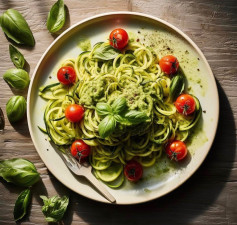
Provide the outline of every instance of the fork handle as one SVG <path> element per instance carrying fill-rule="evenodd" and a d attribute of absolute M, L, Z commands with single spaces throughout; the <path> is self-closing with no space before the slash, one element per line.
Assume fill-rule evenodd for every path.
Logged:
<path fill-rule="evenodd" d="M 116 201 L 116 200 L 107 190 L 102 183 L 98 180 L 95 177 L 92 173 L 89 173 L 85 176 L 91 184 L 103 195 L 106 199 L 112 203 L 115 203 Z"/>

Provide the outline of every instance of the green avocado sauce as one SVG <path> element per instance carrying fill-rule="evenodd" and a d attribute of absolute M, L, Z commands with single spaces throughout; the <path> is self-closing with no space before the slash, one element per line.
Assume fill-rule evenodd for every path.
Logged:
<path fill-rule="evenodd" d="M 81 38 L 80 36 L 77 46 L 83 51 L 87 51 L 91 50 L 91 43 L 89 39 L 87 37 L 83 36 Z"/>

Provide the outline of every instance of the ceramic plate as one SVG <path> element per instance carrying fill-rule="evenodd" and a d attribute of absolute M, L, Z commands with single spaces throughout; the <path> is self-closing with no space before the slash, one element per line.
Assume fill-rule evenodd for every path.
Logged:
<path fill-rule="evenodd" d="M 217 88 L 214 77 L 206 59 L 200 50 L 190 38 L 174 26 L 160 19 L 151 16 L 138 13 L 128 12 L 114 12 L 99 15 L 89 18 L 78 23 L 71 27 L 59 36 L 48 48 L 41 58 L 34 72 L 29 89 L 27 110 L 30 133 L 35 146 L 42 160 L 53 175 L 66 186 L 72 190 L 84 196 L 97 201 L 107 202 L 85 179 L 75 178 L 71 173 L 47 140 L 46 136 L 38 130 L 38 125 L 44 127 L 43 118 L 44 109 L 46 102 L 38 96 L 38 91 L 39 87 L 56 80 L 56 74 L 62 61 L 68 58 L 76 58 L 82 50 L 78 47 L 81 39 L 85 38 L 89 39 L 92 45 L 98 42 L 107 41 L 109 33 L 115 28 L 121 27 L 127 30 L 130 37 L 154 49 L 160 56 L 169 54 L 173 54 L 178 58 L 188 80 L 188 91 L 199 98 L 203 109 L 203 114 L 202 119 L 194 131 L 192 139 L 188 143 L 188 148 L 190 153 L 188 159 L 179 164 L 170 162 L 165 156 L 152 168 L 145 170 L 144 177 L 142 181 L 136 184 L 126 183 L 122 188 L 115 190 L 106 187 L 116 199 L 118 204 L 134 204 L 148 201 L 164 195 L 175 189 L 187 180 L 198 168 L 204 160 L 210 149 L 213 142 L 217 126 L 219 114 L 219 104 Z"/>

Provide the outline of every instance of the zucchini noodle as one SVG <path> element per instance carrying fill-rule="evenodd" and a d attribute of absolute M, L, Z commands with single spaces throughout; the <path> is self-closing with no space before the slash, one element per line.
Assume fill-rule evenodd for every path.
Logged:
<path fill-rule="evenodd" d="M 46 128 L 46 132 L 51 140 L 58 146 L 67 146 L 77 139 L 83 139 L 85 143 L 91 146 L 90 162 L 94 170 L 94 175 L 103 181 L 109 186 L 113 188 L 119 187 L 124 182 L 123 166 L 128 161 L 134 158 L 141 163 L 142 167 L 150 167 L 156 163 L 161 156 L 165 144 L 170 140 L 175 139 L 184 141 L 188 138 L 190 129 L 195 125 L 201 114 L 201 107 L 197 98 L 195 98 L 197 109 L 194 115 L 186 118 L 179 115 L 169 97 L 171 79 L 163 73 L 158 63 L 157 55 L 152 50 L 137 42 L 129 42 L 128 47 L 111 60 L 101 60 L 94 57 L 95 52 L 99 47 L 108 45 L 108 43 L 97 43 L 91 51 L 82 52 L 76 59 L 68 59 L 63 62 L 61 66 L 72 66 L 76 72 L 77 80 L 73 86 L 65 86 L 59 83 L 51 84 L 40 89 L 39 95 L 48 101 L 44 115 L 44 119 Z M 118 97 L 125 97 L 127 106 L 131 110 L 135 110 L 143 112 L 148 116 L 150 120 L 134 125 L 129 124 L 117 123 L 115 131 L 110 135 L 104 139 L 99 136 L 99 125 L 103 118 L 97 114 L 95 109 L 98 102 L 102 102 L 112 104 Z M 69 105 L 75 103 L 83 106 L 85 110 L 84 117 L 79 123 L 71 123 L 65 117 L 65 108 Z"/>

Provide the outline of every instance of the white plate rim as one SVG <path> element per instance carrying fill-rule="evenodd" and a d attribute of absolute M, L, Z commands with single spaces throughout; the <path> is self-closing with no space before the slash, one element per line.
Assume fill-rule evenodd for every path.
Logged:
<path fill-rule="evenodd" d="M 27 100 L 27 119 L 30 135 L 34 145 L 41 159 L 45 164 L 48 170 L 63 184 L 70 189 L 79 194 L 90 199 L 101 202 L 106 203 L 110 203 L 106 201 L 101 201 L 97 199 L 91 197 L 89 194 L 81 193 L 77 190 L 66 183 L 64 181 L 61 177 L 55 175 L 52 168 L 51 168 L 50 164 L 46 164 L 43 159 L 43 154 L 37 149 L 36 144 L 36 140 L 32 130 L 32 123 L 30 113 L 30 107 L 31 95 L 30 95 L 33 85 L 34 78 L 36 77 L 37 71 L 44 58 L 50 50 L 55 43 L 60 39 L 67 33 L 68 33 L 76 27 L 82 25 L 82 24 L 94 19 L 98 19 L 102 17 L 113 15 L 127 15 L 138 16 L 148 18 L 158 22 L 159 23 L 163 24 L 172 29 L 180 35 L 186 40 L 188 41 L 198 54 L 202 58 L 205 65 L 208 70 L 210 77 L 215 85 L 214 90 L 215 88 L 215 99 L 217 100 L 215 120 L 216 120 L 213 132 L 207 148 L 208 150 L 203 154 L 201 159 L 193 171 L 187 176 L 185 178 L 182 182 L 180 182 L 162 194 L 155 197 L 149 198 L 147 200 L 130 202 L 124 203 L 118 203 L 122 205 L 138 204 L 150 201 L 161 197 L 171 192 L 180 186 L 185 182 L 196 172 L 203 162 L 208 154 L 214 141 L 217 129 L 219 118 L 219 97 L 214 75 L 206 58 L 202 52 L 196 44 L 182 31 L 178 28 L 168 22 L 154 16 L 138 12 L 120 11 L 113 12 L 108 12 L 95 15 L 82 20 L 75 24 L 70 27 L 57 37 L 49 46 L 45 51 L 41 57 L 34 70 L 29 87 L 28 91 Z"/>

